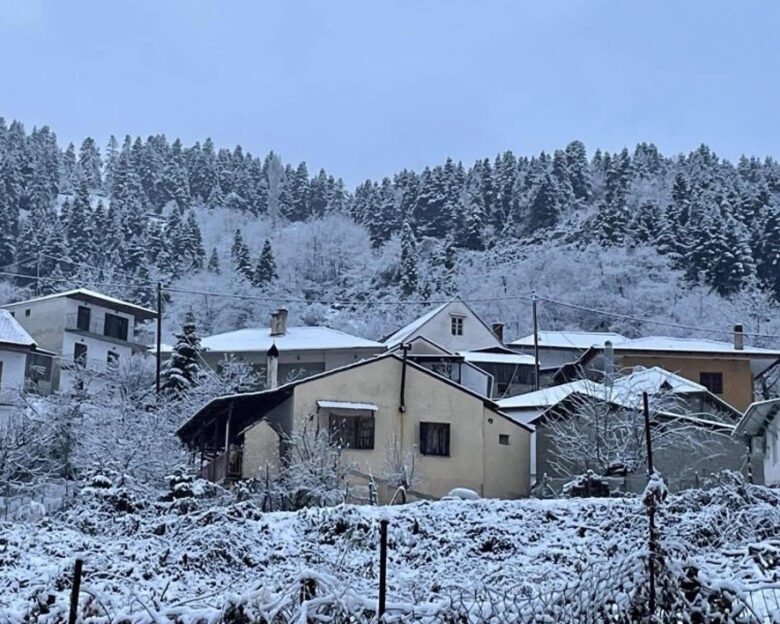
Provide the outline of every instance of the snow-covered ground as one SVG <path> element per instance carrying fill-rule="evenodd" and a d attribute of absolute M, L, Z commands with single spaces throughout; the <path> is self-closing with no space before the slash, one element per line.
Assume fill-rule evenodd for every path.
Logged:
<path fill-rule="evenodd" d="M 552 618 L 544 621 L 600 621 L 596 608 L 626 609 L 642 604 L 646 588 L 647 518 L 641 499 L 498 500 L 423 502 L 395 508 L 346 506 L 289 513 L 263 513 L 257 504 L 191 496 L 168 502 L 142 502 L 120 488 L 85 488 L 69 511 L 31 524 L 0 524 L 0 622 L 65 622 L 74 559 L 83 557 L 85 573 L 81 607 L 86 622 L 226 622 L 287 621 L 315 613 L 339 623 L 351 612 L 357 621 L 370 621 L 377 606 L 379 521 L 389 519 L 388 598 L 390 621 L 445 621 L 456 612 L 468 621 L 533 621 L 534 613 Z M 780 490 L 738 485 L 674 496 L 662 503 L 657 519 L 665 563 L 658 586 L 680 590 L 680 582 L 695 605 L 729 602 L 728 609 L 744 618 L 723 621 L 769 621 L 780 616 Z"/>

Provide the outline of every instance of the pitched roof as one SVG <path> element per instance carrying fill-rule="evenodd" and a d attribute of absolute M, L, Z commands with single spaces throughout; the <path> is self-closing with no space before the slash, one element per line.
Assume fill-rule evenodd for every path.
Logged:
<path fill-rule="evenodd" d="M 663 336 L 648 336 L 625 341 L 615 345 L 615 351 L 643 351 L 680 352 L 756 356 L 772 359 L 780 358 L 780 350 L 775 350 L 745 345 L 741 350 L 735 349 L 733 343 L 703 339 L 694 339 Z"/>
<path fill-rule="evenodd" d="M 12 302 L 2 307 L 7 307 L 28 304 L 60 298 L 73 298 L 78 299 L 124 311 L 142 320 L 156 318 L 156 311 L 122 300 L 112 297 L 84 288 L 80 288 L 38 297 L 18 302 Z"/>
<path fill-rule="evenodd" d="M 177 435 L 181 436 L 194 426 L 195 422 L 203 415 L 212 410 L 218 409 L 234 400 L 250 400 L 283 395 L 289 395 L 299 385 L 308 383 L 349 370 L 371 364 L 386 358 L 392 358 L 400 362 L 404 360 L 395 352 L 387 352 L 376 356 L 368 358 L 308 377 L 290 382 L 274 389 L 220 396 L 212 399 L 202 407 L 177 430 Z M 512 419 L 500 410 L 497 403 L 460 384 L 417 364 L 411 360 L 407 360 L 406 365 L 421 372 L 482 401 L 484 405 L 492 410 L 497 414 L 530 431 L 529 427 Z"/>
<path fill-rule="evenodd" d="M 402 342 L 408 337 L 419 329 L 452 302 L 446 302 L 424 314 L 392 334 L 382 339 L 381 342 L 385 343 L 389 348 Z"/>
<path fill-rule="evenodd" d="M 254 352 L 266 352 L 274 343 L 280 352 L 289 351 L 347 349 L 366 348 L 379 352 L 385 350 L 385 345 L 323 326 L 301 326 L 299 327 L 288 327 L 285 334 L 272 336 L 270 328 L 247 328 L 205 337 L 200 341 L 203 351 L 223 353 Z"/>
<path fill-rule="evenodd" d="M 34 348 L 38 345 L 30 335 L 7 310 L 0 309 L 0 345 L 12 345 L 30 348 Z"/>
<path fill-rule="evenodd" d="M 485 364 L 492 363 L 516 365 L 528 365 L 532 366 L 536 363 L 533 356 L 528 354 L 510 353 L 497 353 L 478 351 L 462 351 L 458 353 L 468 362 L 472 362 L 478 364 Z"/>
<path fill-rule="evenodd" d="M 606 341 L 611 341 L 613 345 L 627 340 L 626 336 L 611 332 L 591 332 L 572 330 L 565 330 L 561 331 L 538 331 L 538 343 L 540 347 L 568 349 L 586 349 L 593 346 L 603 347 Z M 534 334 L 526 336 L 509 343 L 510 346 L 534 347 Z"/>
<path fill-rule="evenodd" d="M 750 437 L 760 435 L 773 419 L 777 417 L 778 411 L 780 411 L 780 399 L 777 398 L 753 403 L 747 409 L 734 430 L 733 436 Z"/>
<path fill-rule="evenodd" d="M 525 409 L 535 407 L 548 407 L 556 404 L 570 395 L 576 392 L 591 393 L 601 385 L 589 380 L 578 380 L 572 382 L 550 387 L 527 393 L 511 397 L 497 401 L 499 407 L 504 410 L 516 409 Z"/>

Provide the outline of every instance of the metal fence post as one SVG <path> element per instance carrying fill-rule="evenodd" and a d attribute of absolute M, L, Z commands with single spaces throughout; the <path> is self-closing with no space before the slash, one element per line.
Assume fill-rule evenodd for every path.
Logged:
<path fill-rule="evenodd" d="M 81 582 L 83 561 L 80 559 L 76 559 L 73 578 L 70 603 L 69 624 L 76 624 L 77 619 L 78 603 Z"/>
<path fill-rule="evenodd" d="M 386 589 L 387 545 L 387 536 L 388 520 L 384 519 L 380 521 L 380 558 L 379 581 L 379 593 L 378 616 L 379 621 L 381 621 L 386 610 Z"/>

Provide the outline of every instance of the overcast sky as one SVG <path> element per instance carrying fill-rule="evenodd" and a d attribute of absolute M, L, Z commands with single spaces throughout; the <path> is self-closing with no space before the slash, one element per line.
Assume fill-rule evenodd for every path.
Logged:
<path fill-rule="evenodd" d="M 742 153 L 779 156 L 780 2 L 609 1 L 497 2 L 465 0 L 261 2 L 257 1 L 108 2 L 0 0 L 0 116 L 20 119 L 28 126 L 49 124 L 64 143 L 92 135 L 103 146 L 109 135 L 165 133 L 189 143 L 211 136 L 219 147 L 240 144 L 259 156 L 273 148 L 289 161 L 306 160 L 311 170 L 322 167 L 353 185 L 363 179 L 442 162 L 448 155 L 468 163 L 510 148 L 520 155 L 555 149 L 576 138 L 584 141 L 590 153 L 597 147 L 616 150 L 639 141 L 654 141 L 666 154 L 690 150 L 705 142 L 721 155 L 733 159 Z"/>

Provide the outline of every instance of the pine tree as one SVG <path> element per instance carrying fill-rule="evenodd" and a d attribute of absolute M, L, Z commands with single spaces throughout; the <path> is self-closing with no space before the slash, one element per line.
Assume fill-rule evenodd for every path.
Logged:
<path fill-rule="evenodd" d="M 209 258 L 207 269 L 210 272 L 218 275 L 221 273 L 220 269 L 218 253 L 216 247 L 214 247 Z"/>
<path fill-rule="evenodd" d="M 72 141 L 67 147 L 61 159 L 61 166 L 60 185 L 63 191 L 68 192 L 72 192 L 75 187 L 74 183 L 76 174 L 77 163 L 76 158 L 75 147 Z"/>
<path fill-rule="evenodd" d="M 81 174 L 86 182 L 89 189 L 100 189 L 102 186 L 102 163 L 99 151 L 95 142 L 90 136 L 83 141 L 79 151 L 79 158 L 78 163 Z"/>
<path fill-rule="evenodd" d="M 586 150 L 584 144 L 579 141 L 572 141 L 566 146 L 565 151 L 566 160 L 571 186 L 575 199 L 582 201 L 588 201 L 591 195 L 592 183 L 591 176 L 588 164 Z"/>
<path fill-rule="evenodd" d="M 247 279 L 251 281 L 254 273 L 251 262 L 250 253 L 248 248 L 244 241 L 240 230 L 236 229 L 233 242 L 231 249 L 231 256 L 234 265 L 235 271 Z"/>
<path fill-rule="evenodd" d="M 5 266 L 10 264 L 15 260 L 16 238 L 18 234 L 19 228 L 18 218 L 10 208 L 5 189 L 5 185 L 0 179 L 0 266 Z"/>
<path fill-rule="evenodd" d="M 201 362 L 201 351 L 200 338 L 197 332 L 194 315 L 191 311 L 186 314 L 180 333 L 176 335 L 177 342 L 162 374 L 162 388 L 168 395 L 178 399 L 183 397 L 190 388 L 199 385 L 202 377 Z"/>
<path fill-rule="evenodd" d="M 77 264 L 87 263 L 93 255 L 92 251 L 94 236 L 92 212 L 89 199 L 88 182 L 86 178 L 82 178 L 77 189 L 75 197 L 71 205 L 66 224 L 66 228 L 68 256 Z"/>
<path fill-rule="evenodd" d="M 112 134 L 109 139 L 106 149 L 106 157 L 104 165 L 104 175 L 103 173 L 104 190 L 108 193 L 110 193 L 113 186 L 115 169 L 116 169 L 119 153 L 118 143 L 116 137 Z"/>
<path fill-rule="evenodd" d="M 528 223 L 529 231 L 533 232 L 539 229 L 552 227 L 556 224 L 559 210 L 558 201 L 558 192 L 555 182 L 549 174 L 545 174 L 535 193 L 529 209 L 529 218 Z"/>
<path fill-rule="evenodd" d="M 417 245 L 412 228 L 409 221 L 404 221 L 401 232 L 401 252 L 399 270 L 399 279 L 402 296 L 409 297 L 417 290 L 418 282 L 417 256 L 416 249 Z"/>
<path fill-rule="evenodd" d="M 276 263 L 274 258 L 270 241 L 267 238 L 264 243 L 262 251 L 255 268 L 252 281 L 254 285 L 261 287 L 266 286 L 277 278 L 277 272 Z"/>

